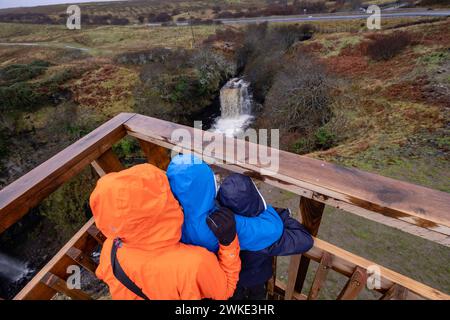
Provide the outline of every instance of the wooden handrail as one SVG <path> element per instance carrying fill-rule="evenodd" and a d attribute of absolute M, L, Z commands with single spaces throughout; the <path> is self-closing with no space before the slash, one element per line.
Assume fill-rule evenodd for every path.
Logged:
<path fill-rule="evenodd" d="M 20 219 L 29 209 L 33 208 L 65 182 L 82 171 L 87 166 L 96 159 L 114 144 L 127 134 L 122 125 L 135 115 L 133 114 L 122 113 L 115 117 L 65 149 L 1 190 L 0 191 L 0 233 Z"/>
<path fill-rule="evenodd" d="M 377 291 L 383 292 L 388 290 L 393 285 L 397 283 L 410 290 L 408 297 L 408 299 L 426 299 L 449 300 L 450 296 L 426 285 L 377 264 L 371 261 L 351 253 L 345 250 L 327 242 L 317 238 L 315 238 L 313 248 L 304 255 L 311 259 L 319 263 L 325 253 L 331 254 L 331 260 L 329 263 L 331 269 L 348 277 L 352 276 L 356 268 L 360 268 L 366 270 L 370 267 L 377 266 L 379 268 L 381 279 L 381 286 Z"/>
<path fill-rule="evenodd" d="M 136 115 L 124 123 L 129 135 L 134 136 L 142 140 L 171 149 L 180 147 L 185 151 L 190 151 L 203 156 L 206 161 L 213 160 L 238 159 L 233 163 L 218 165 L 233 171 L 244 173 L 278 187 L 338 208 L 354 213 L 366 212 L 379 214 L 392 218 L 391 220 L 380 219 L 379 222 L 396 227 L 388 222 L 397 219 L 433 232 L 429 235 L 406 228 L 404 231 L 450 246 L 450 194 L 355 169 L 343 167 L 323 161 L 297 155 L 279 150 L 279 168 L 277 172 L 269 172 L 270 168 L 260 164 L 253 164 L 240 161 L 236 153 L 238 140 L 231 138 L 226 138 L 224 144 L 224 150 L 217 150 L 212 154 L 204 154 L 204 151 L 210 142 L 220 135 L 150 117 Z M 172 134 L 176 129 L 189 131 L 192 140 L 172 141 Z M 195 132 L 205 139 L 199 143 L 194 141 Z M 251 147 L 260 148 L 256 145 L 246 142 L 246 151 Z"/>

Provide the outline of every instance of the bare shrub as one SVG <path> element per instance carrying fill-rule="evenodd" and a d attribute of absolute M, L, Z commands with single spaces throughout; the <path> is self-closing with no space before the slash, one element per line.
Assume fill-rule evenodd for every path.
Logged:
<path fill-rule="evenodd" d="M 405 31 L 400 31 L 389 34 L 381 34 L 372 36 L 372 40 L 368 44 L 366 48 L 366 54 L 372 59 L 377 61 L 384 60 L 388 60 L 395 56 L 412 43 L 412 38 L 411 34 Z"/>
<path fill-rule="evenodd" d="M 278 26 L 269 29 L 267 23 L 248 26 L 245 33 L 245 37 L 243 45 L 237 52 L 237 57 L 238 67 L 243 68 L 245 75 L 252 84 L 254 97 L 258 102 L 263 103 L 266 95 L 272 85 L 274 77 L 282 67 L 283 57 L 287 49 L 291 47 L 295 42 L 309 39 L 312 35 L 313 30 L 312 26 L 305 24 L 300 25 Z"/>
<path fill-rule="evenodd" d="M 168 22 L 172 20 L 172 19 L 171 15 L 166 12 L 162 12 L 156 15 L 152 14 L 149 15 L 148 20 L 151 23 L 157 23 Z"/>
<path fill-rule="evenodd" d="M 313 1 L 307 0 L 309 1 L 303 0 L 295 0 L 293 3 L 293 13 L 304 13 L 305 8 L 307 13 L 312 13 L 325 12 L 326 8 L 325 1 Z"/>
<path fill-rule="evenodd" d="M 243 33 L 239 31 L 234 30 L 231 28 L 226 28 L 224 29 L 218 29 L 215 34 L 210 35 L 210 36 L 202 42 L 206 45 L 207 45 L 211 44 L 217 41 L 230 42 L 242 42 L 243 38 Z"/>
<path fill-rule="evenodd" d="M 273 127 L 286 131 L 293 131 L 310 132 L 322 126 L 327 123 L 331 116 L 331 97 L 332 83 L 323 66 L 310 57 L 305 55 L 297 59 L 284 68 L 284 70 L 278 73 L 270 90 L 267 96 L 264 108 L 264 117 L 270 117 Z"/>
<path fill-rule="evenodd" d="M 304 41 L 309 39 L 313 36 L 314 28 L 311 24 L 299 24 L 301 25 L 295 24 L 296 25 L 289 24 L 291 25 L 282 25 L 275 27 L 272 31 L 272 35 L 273 41 L 277 41 L 282 48 L 285 49 L 289 48 L 291 45 L 298 41 Z"/>

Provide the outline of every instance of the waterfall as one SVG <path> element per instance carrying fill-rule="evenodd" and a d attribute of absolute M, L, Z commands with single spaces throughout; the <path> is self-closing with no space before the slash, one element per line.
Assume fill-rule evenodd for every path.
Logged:
<path fill-rule="evenodd" d="M 20 261 L 16 259 L 6 255 L 0 252 L 0 278 L 4 278 L 6 280 L 11 283 L 15 283 L 21 280 L 25 277 L 29 275 L 32 271 L 27 265 L 27 264 Z"/>
<path fill-rule="evenodd" d="M 224 85 L 220 91 L 220 95 L 221 115 L 216 120 L 212 128 L 214 132 L 218 132 L 226 134 L 228 136 L 236 136 L 243 132 L 250 124 L 253 118 L 251 114 L 253 101 L 252 100 L 252 96 L 249 90 L 249 83 L 239 78 L 233 78 Z"/>

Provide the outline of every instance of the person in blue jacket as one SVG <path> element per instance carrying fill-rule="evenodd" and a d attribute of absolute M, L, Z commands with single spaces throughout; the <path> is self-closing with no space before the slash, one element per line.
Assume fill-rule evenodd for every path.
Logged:
<path fill-rule="evenodd" d="M 310 234 L 300 222 L 290 216 L 290 209 L 275 209 L 283 222 L 284 229 L 281 237 L 268 246 L 261 250 L 257 251 L 253 251 L 242 249 L 240 253 L 241 263 L 241 270 L 237 287 L 232 299 L 241 300 L 256 300 L 265 299 L 266 295 L 265 283 L 272 277 L 272 256 L 284 256 L 305 253 L 313 246 L 313 240 Z M 219 204 L 230 209 L 238 216 L 251 217 L 258 217 L 262 212 L 261 208 L 266 202 L 251 179 L 244 175 L 235 173 L 230 175 L 224 179 L 219 189 L 217 197 Z M 259 232 L 264 233 L 264 229 Z"/>
<path fill-rule="evenodd" d="M 208 165 L 196 156 L 189 154 L 181 154 L 172 158 L 167 170 L 167 175 L 172 192 L 183 209 L 184 217 L 181 242 L 201 246 L 212 252 L 217 252 L 219 247 L 218 241 L 208 225 L 213 222 L 207 217 L 218 209 L 216 199 L 218 188 L 213 171 Z M 237 233 L 241 250 L 258 251 L 270 246 L 280 238 L 283 232 L 283 223 L 278 213 L 271 206 L 267 206 L 264 202 L 260 202 L 256 209 L 260 214 L 256 217 L 247 217 L 243 215 L 235 215 Z"/>

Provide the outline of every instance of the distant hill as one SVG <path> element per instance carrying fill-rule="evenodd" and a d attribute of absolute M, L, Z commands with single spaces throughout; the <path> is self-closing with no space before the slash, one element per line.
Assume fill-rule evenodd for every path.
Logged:
<path fill-rule="evenodd" d="M 237 18 L 282 15 L 288 15 L 335 12 L 357 10 L 362 6 L 367 6 L 369 2 L 381 5 L 390 4 L 396 4 L 396 0 L 375 0 L 365 3 L 361 0 L 339 0 L 335 1 L 315 0 L 244 0 L 238 1 L 208 0 L 175 0 L 171 1 L 157 0 L 136 0 L 132 1 L 96 2 L 79 4 L 82 14 L 82 20 L 84 24 L 99 25 L 117 25 L 172 22 L 177 21 L 206 21 L 219 18 Z M 13 22 L 47 24 L 59 24 L 64 23 L 67 16 L 66 12 L 67 4 L 24 8 L 13 8 L 0 10 L 0 22 Z M 422 0 L 437 3 L 443 0 Z"/>

